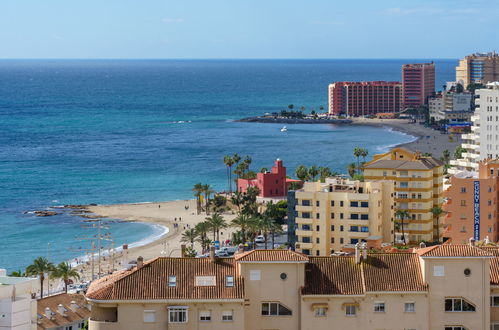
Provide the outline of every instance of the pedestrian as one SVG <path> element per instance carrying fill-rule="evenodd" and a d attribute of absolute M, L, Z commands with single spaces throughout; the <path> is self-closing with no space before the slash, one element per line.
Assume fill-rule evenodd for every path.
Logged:
<path fill-rule="evenodd" d="M 161 206 L 162 205 L 158 204 L 158 208 L 161 208 Z"/>
<path fill-rule="evenodd" d="M 179 217 L 179 221 L 181 221 L 181 217 Z"/>
<path fill-rule="evenodd" d="M 174 220 L 177 221 L 177 218 L 175 216 Z"/>

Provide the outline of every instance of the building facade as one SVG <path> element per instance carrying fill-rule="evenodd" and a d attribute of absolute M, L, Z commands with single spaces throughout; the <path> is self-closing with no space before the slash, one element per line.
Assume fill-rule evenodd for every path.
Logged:
<path fill-rule="evenodd" d="M 451 122 L 470 122 L 473 113 L 471 107 L 473 95 L 470 93 L 458 93 L 445 91 L 438 94 L 434 97 L 429 98 L 428 102 L 430 118 L 434 118 L 435 121 L 444 120 Z"/>
<path fill-rule="evenodd" d="M 295 246 L 296 251 L 301 252 L 307 255 L 326 256 L 341 250 L 345 246 L 362 242 L 371 239 L 383 242 L 393 242 L 393 181 L 377 181 L 369 182 L 351 181 L 340 178 L 327 178 L 325 183 L 317 182 L 307 182 L 302 189 L 296 190 L 292 199 L 288 199 L 288 207 L 296 216 L 291 215 L 295 222 L 289 225 L 294 228 Z"/>
<path fill-rule="evenodd" d="M 92 307 L 88 330 L 231 329 L 284 329 L 288 330 L 317 329 L 416 329 L 420 330 L 441 329 L 497 329 L 499 321 L 499 250 L 496 246 L 480 248 L 472 245 L 438 245 L 418 249 L 411 253 L 369 253 L 358 245 L 354 256 L 311 257 L 289 250 L 257 250 L 239 254 L 232 258 L 157 258 L 129 270 L 122 271 L 93 282 L 86 296 Z"/>
<path fill-rule="evenodd" d="M 465 87 L 472 83 L 478 83 L 485 84 L 490 82 L 499 81 L 499 55 L 495 52 L 490 52 L 488 53 L 477 53 L 469 55 L 459 61 L 459 64 L 456 68 L 456 81 L 462 81 Z"/>
<path fill-rule="evenodd" d="M 399 82 L 373 81 L 365 82 L 337 82 L 329 85 L 328 91 L 329 99 L 329 115 L 338 115 L 343 114 L 349 116 L 355 116 L 374 115 L 378 113 L 387 113 L 400 112 L 402 109 L 402 84 Z"/>
<path fill-rule="evenodd" d="M 432 157 L 423 157 L 419 153 L 415 153 L 403 148 L 395 148 L 386 153 L 375 155 L 373 160 L 364 165 L 364 177 L 366 181 L 381 180 L 394 180 L 395 210 L 407 211 L 410 219 L 405 219 L 404 224 L 400 223 L 404 228 L 405 241 L 415 242 L 436 240 L 442 234 L 440 221 L 434 217 L 432 211 L 433 207 L 441 207 L 443 202 L 443 166 L 441 162 Z"/>
<path fill-rule="evenodd" d="M 37 330 L 36 315 L 36 308 L 37 304 L 34 295 L 36 292 L 38 280 L 36 278 L 14 277 L 6 276 L 6 269 L 0 269 L 0 329 L 13 330 Z"/>
<path fill-rule="evenodd" d="M 428 98 L 434 95 L 435 91 L 435 64 L 432 62 L 428 63 L 406 64 L 402 66 L 403 103 L 405 108 L 416 108 L 428 102 Z"/>

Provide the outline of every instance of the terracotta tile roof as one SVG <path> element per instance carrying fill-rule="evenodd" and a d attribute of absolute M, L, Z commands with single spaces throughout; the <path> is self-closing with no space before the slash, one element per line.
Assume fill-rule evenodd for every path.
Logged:
<path fill-rule="evenodd" d="M 480 246 L 479 248 L 497 257 L 499 257 L 499 246 Z"/>
<path fill-rule="evenodd" d="M 81 321 L 82 322 L 86 320 L 90 317 L 90 311 L 87 307 L 87 303 L 84 296 L 80 294 L 66 294 L 64 293 L 37 300 L 37 329 L 39 330 L 63 327 L 70 324 Z M 65 316 L 61 315 L 58 310 L 58 304 L 62 304 L 65 310 Z M 51 310 L 53 316 L 49 319 L 45 314 L 45 310 L 47 307 Z M 73 301 L 79 306 L 73 311 L 71 308 L 71 301 Z"/>
<path fill-rule="evenodd" d="M 427 291 L 427 286 L 423 280 L 421 268 L 418 255 L 413 253 L 389 253 L 385 254 L 370 254 L 366 262 L 362 262 L 363 271 L 366 291 Z"/>
<path fill-rule="evenodd" d="M 493 285 L 499 285 L 499 257 L 495 257 L 490 260 L 490 284 Z"/>
<path fill-rule="evenodd" d="M 309 259 L 309 257 L 301 253 L 289 250 L 253 250 L 234 255 L 234 259 L 239 262 L 277 262 L 281 261 L 288 262 L 307 262 Z"/>
<path fill-rule="evenodd" d="M 427 291 L 427 285 L 423 280 L 418 255 L 411 253 L 388 253 L 384 254 L 369 254 L 367 261 L 363 261 L 359 264 L 356 264 L 353 256 L 310 257 L 310 262 L 306 265 L 305 284 L 301 294 L 320 295 L 329 294 L 348 295 L 363 294 L 367 292 L 390 291 Z"/>
<path fill-rule="evenodd" d="M 494 255 L 481 249 L 475 246 L 472 246 L 468 244 L 442 244 L 415 250 L 415 252 L 422 257 L 490 257 Z"/>
<path fill-rule="evenodd" d="M 308 295 L 317 294 L 352 295 L 364 294 L 361 270 L 361 265 L 354 262 L 354 257 L 348 256 L 338 256 L 336 257 L 309 257 L 309 263 L 305 265 L 305 285 L 302 290 L 302 294 Z"/>
<path fill-rule="evenodd" d="M 160 257 L 145 263 L 142 268 L 121 272 L 116 275 L 111 275 L 90 286 L 86 294 L 87 298 L 99 300 L 142 300 L 151 299 L 155 300 L 168 299 L 176 300 L 197 299 L 244 299 L 244 286 L 242 277 L 236 275 L 236 264 L 234 258 L 221 258 L 214 262 L 207 258 L 166 258 Z M 215 276 L 216 286 L 195 286 L 196 276 Z M 169 275 L 175 275 L 177 285 L 173 287 L 168 287 L 168 279 Z M 234 276 L 234 287 L 226 287 L 226 276 Z"/>

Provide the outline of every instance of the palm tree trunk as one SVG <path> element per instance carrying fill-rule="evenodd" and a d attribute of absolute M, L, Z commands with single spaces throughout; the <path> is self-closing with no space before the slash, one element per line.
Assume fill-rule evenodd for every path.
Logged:
<path fill-rule="evenodd" d="M 231 171 L 232 166 L 230 166 L 229 169 L 229 194 L 233 193 L 232 192 L 232 169 Z"/>
<path fill-rule="evenodd" d="M 272 249 L 274 249 L 275 243 L 274 231 L 271 232 L 272 240 Z"/>
<path fill-rule="evenodd" d="M 43 284 L 44 280 L 43 276 L 44 275 L 40 276 L 40 298 L 43 298 Z"/>
<path fill-rule="evenodd" d="M 230 192 L 230 168 L 231 167 L 227 166 L 227 170 L 228 184 L 228 189 Z"/>
<path fill-rule="evenodd" d="M 404 219 L 402 216 L 401 220 L 402 234 L 403 235 L 402 238 L 405 245 L 406 242 L 405 238 L 404 223 Z"/>
<path fill-rule="evenodd" d="M 64 287 L 65 293 L 67 293 L 68 281 L 66 280 L 64 280 L 64 284 L 65 288 Z"/>
<path fill-rule="evenodd" d="M 267 242 L 268 238 L 267 240 L 267 234 L 264 235 L 265 241 L 265 249 L 267 249 Z"/>

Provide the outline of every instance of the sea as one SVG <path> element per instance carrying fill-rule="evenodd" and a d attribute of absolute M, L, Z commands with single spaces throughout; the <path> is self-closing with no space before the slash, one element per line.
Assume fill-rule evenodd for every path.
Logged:
<path fill-rule="evenodd" d="M 101 204 L 163 201 L 193 198 L 191 187 L 198 182 L 211 184 L 218 192 L 227 188 L 226 168 L 222 160 L 228 154 L 250 155 L 253 161 L 250 167 L 256 171 L 263 167 L 270 168 L 278 157 L 282 159 L 291 176 L 298 165 L 328 166 L 335 171 L 345 173 L 347 164 L 355 161 L 351 151 L 357 146 L 367 148 L 370 156 L 387 150 L 395 145 L 412 141 L 414 137 L 385 128 L 327 125 L 288 125 L 288 132 L 280 132 L 281 124 L 242 123 L 234 120 L 244 117 L 279 111 L 294 103 L 295 109 L 304 106 L 307 113 L 313 110 L 327 109 L 327 85 L 333 81 L 388 80 L 401 80 L 401 64 L 432 59 L 367 60 L 0 60 L 0 267 L 9 271 L 22 270 L 38 256 L 48 257 L 54 263 L 81 257 L 89 242 L 78 238 L 95 235 L 83 218 L 71 215 L 68 210 L 54 209 L 63 214 L 47 217 L 37 217 L 31 212 L 68 204 Z M 162 233 L 165 228 L 139 223 L 125 223 L 110 221 L 108 225 L 116 246 L 123 244 L 144 244 Z M 437 90 L 447 81 L 454 80 L 456 60 L 435 60 Z"/>

